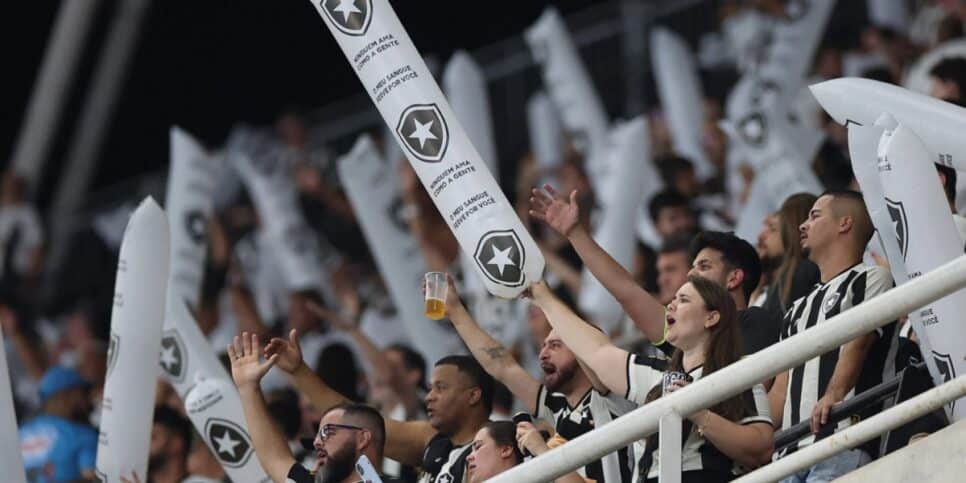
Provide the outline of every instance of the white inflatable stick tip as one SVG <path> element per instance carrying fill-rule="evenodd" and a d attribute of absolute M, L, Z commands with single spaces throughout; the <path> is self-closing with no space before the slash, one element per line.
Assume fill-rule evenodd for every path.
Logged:
<path fill-rule="evenodd" d="M 899 125 L 897 120 L 889 113 L 885 113 L 880 114 L 874 123 L 874 126 L 881 128 L 887 131 L 894 131 Z"/>

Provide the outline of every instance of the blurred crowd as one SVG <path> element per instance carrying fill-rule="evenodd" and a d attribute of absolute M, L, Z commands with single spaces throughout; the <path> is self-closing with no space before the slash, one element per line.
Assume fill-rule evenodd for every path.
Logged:
<path fill-rule="evenodd" d="M 426 360 L 401 321 L 339 179 L 330 150 L 313 144 L 299 113 L 285 113 L 271 129 L 271 137 L 297 154 L 280 166 L 297 191 L 298 206 L 317 243 L 324 277 L 317 286 L 292 286 L 272 270 L 274 246 L 259 233 L 265 218 L 236 175 L 220 180 L 215 214 L 207 225 L 208 255 L 195 319 L 239 387 L 257 457 L 270 478 L 283 481 L 348 481 L 358 456 L 366 455 L 380 473 L 403 481 L 483 481 L 753 353 L 822 322 L 894 286 L 887 263 L 875 252 L 872 225 L 851 169 L 846 131 L 811 101 L 809 123 L 821 128 L 826 138 L 810 165 L 826 192 L 790 193 L 778 209 L 760 221 L 758 238 L 745 240 L 731 233 L 755 180 L 751 166 L 728 167 L 728 137 L 719 126 L 735 75 L 706 75 L 710 85 L 701 132 L 703 152 L 718 172 L 700 182 L 692 161 L 674 152 L 660 105 L 648 114 L 653 162 L 665 188 L 640 205 L 658 239 L 638 242 L 633 266 L 622 267 L 592 238 L 600 204 L 579 151 L 570 147 L 559 164 L 547 170 L 529 153 L 521 153 L 506 193 L 547 259 L 546 277 L 519 300 L 506 301 L 468 296 L 459 245 L 406 160 L 387 159 L 401 196 L 392 217 L 416 242 L 429 270 L 450 273 L 446 320 L 419 322 L 461 341 L 444 360 Z M 69 481 L 93 479 L 100 405 L 108 357 L 111 299 L 118 246 L 126 215 L 104 214 L 76 235 L 66 267 L 54 275 L 45 272 L 45 225 L 16 173 L 6 173 L 0 185 L 0 317 L 29 481 Z M 828 423 L 829 409 L 911 367 L 922 367 L 915 334 L 900 320 L 684 420 L 683 481 L 725 481 L 847 427 L 849 419 Z M 808 83 L 852 75 L 900 84 L 919 57 L 964 40 L 966 1 L 918 1 L 908 27 L 869 24 L 853 46 L 824 41 L 818 49 Z M 228 481 L 220 462 L 187 420 L 182 400 L 159 377 L 147 482 Z M 699 51 L 704 73 L 738 71 L 740 55 L 712 55 L 728 47 L 727 30 L 750 18 L 787 15 L 787 1 L 723 1 L 719 14 L 721 29 L 706 34 Z M 557 481 L 650 481 L 659 474 L 657 439 L 652 437 L 605 457 Z M 966 48 L 937 62 L 928 72 L 928 95 L 962 106 L 966 100 Z M 606 332 L 577 309 L 587 271 L 619 302 L 626 316 Z M 880 456 L 880 445 L 868 444 L 825 461 L 788 481 L 828 481 Z M 953 214 L 966 200 L 957 197 L 957 172 L 936 166 Z M 810 427 L 807 436 L 779 449 L 775 434 L 805 421 Z M 942 416 L 921 419 L 907 437 L 940 429 Z M 387 156 L 398 156 L 378 129 L 372 132 Z M 55 297 L 38 297 L 50 283 L 60 287 Z M 865 417 L 879 408 L 861 408 Z"/>

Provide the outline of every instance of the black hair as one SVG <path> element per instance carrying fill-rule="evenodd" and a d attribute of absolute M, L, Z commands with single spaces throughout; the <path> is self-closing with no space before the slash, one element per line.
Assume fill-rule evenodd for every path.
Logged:
<path fill-rule="evenodd" d="M 499 447 L 509 447 L 513 448 L 513 453 L 515 464 L 519 464 L 523 462 L 524 457 L 517 444 L 516 435 L 517 424 L 511 421 L 490 421 L 484 425 L 490 438 L 494 440 L 495 445 Z"/>
<path fill-rule="evenodd" d="M 859 217 L 853 220 L 858 239 L 857 240 L 860 246 L 864 247 L 871 239 L 875 229 L 873 225 L 863 197 L 860 192 L 846 189 L 847 190 L 827 190 L 820 195 L 820 197 L 829 196 L 835 199 L 844 199 L 856 205 L 861 208 L 857 214 Z"/>
<path fill-rule="evenodd" d="M 332 407 L 323 413 L 323 417 L 330 412 L 336 410 L 342 410 L 344 413 L 344 420 L 369 430 L 372 435 L 373 444 L 378 450 L 379 454 L 383 454 L 386 437 L 385 420 L 378 410 L 368 405 L 359 403 L 345 403 Z"/>
<path fill-rule="evenodd" d="M 322 350 L 317 359 L 317 374 L 327 385 L 340 394 L 353 401 L 359 401 L 363 399 L 358 392 L 359 372 L 353 352 L 343 343 L 334 343 Z M 340 370 L 325 370 L 337 367 Z"/>
<path fill-rule="evenodd" d="M 666 189 L 656 194 L 650 201 L 648 207 L 650 216 L 653 222 L 657 223 L 659 214 L 663 209 L 680 207 L 685 208 L 690 210 L 690 204 L 688 199 L 681 194 L 674 190 Z"/>
<path fill-rule="evenodd" d="M 956 194 L 957 172 L 954 168 L 939 164 L 935 164 L 936 170 L 945 177 L 943 188 L 946 198 L 949 203 L 955 203 Z"/>
<path fill-rule="evenodd" d="M 930 70 L 929 75 L 938 79 L 944 82 L 953 82 L 958 86 L 960 97 L 966 96 L 966 58 L 960 57 L 947 57 L 940 61 Z"/>
<path fill-rule="evenodd" d="M 190 421 L 174 409 L 166 405 L 155 406 L 153 418 L 153 423 L 158 424 L 170 430 L 183 441 L 184 455 L 187 459 L 187 455 L 191 448 L 192 436 L 192 427 Z"/>
<path fill-rule="evenodd" d="M 478 362 L 472 357 L 464 355 L 451 355 L 440 358 L 434 366 L 449 365 L 457 366 L 458 371 L 469 377 L 473 385 L 480 388 L 481 392 L 481 401 L 488 416 L 492 410 L 495 381 L 492 376 L 487 373 Z"/>
<path fill-rule="evenodd" d="M 268 412 L 274 421 L 278 423 L 281 427 L 286 439 L 291 440 L 295 439 L 299 434 L 301 423 L 301 409 L 299 403 L 299 396 L 293 389 L 288 388 L 274 391 L 266 395 L 267 405 Z"/>
<path fill-rule="evenodd" d="M 681 172 L 694 171 L 694 165 L 690 160 L 681 156 L 673 154 L 669 154 L 655 160 L 655 164 L 666 186 L 675 186 L 675 179 Z"/>
<path fill-rule="evenodd" d="M 742 290 L 747 301 L 759 283 L 762 271 L 760 259 L 754 247 L 749 243 L 730 232 L 710 231 L 703 231 L 696 236 L 691 244 L 690 259 L 695 259 L 699 252 L 706 248 L 711 248 L 721 253 L 723 260 L 727 266 L 742 270 L 744 274 L 742 285 Z"/>
<path fill-rule="evenodd" d="M 399 343 L 395 343 L 388 346 L 386 350 L 391 350 L 399 352 L 402 356 L 404 366 L 408 370 L 415 370 L 419 371 L 420 377 L 418 383 L 419 387 L 424 390 L 427 388 L 426 375 L 426 362 L 422 354 L 407 345 Z"/>

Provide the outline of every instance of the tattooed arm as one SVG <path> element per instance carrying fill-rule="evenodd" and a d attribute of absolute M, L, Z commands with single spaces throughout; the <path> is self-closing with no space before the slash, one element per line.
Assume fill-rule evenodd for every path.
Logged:
<path fill-rule="evenodd" d="M 506 348 L 481 329 L 460 301 L 453 280 L 449 276 L 449 286 L 446 303 L 447 314 L 454 327 L 475 358 L 487 372 L 504 385 L 518 398 L 526 403 L 527 410 L 532 413 L 536 411 L 535 405 L 540 386 L 539 382 L 523 369 Z"/>

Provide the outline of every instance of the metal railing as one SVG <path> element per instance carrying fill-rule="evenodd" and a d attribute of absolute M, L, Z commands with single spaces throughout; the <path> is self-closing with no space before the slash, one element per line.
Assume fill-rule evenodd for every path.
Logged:
<path fill-rule="evenodd" d="M 851 340 L 885 325 L 901 316 L 954 292 L 966 287 L 966 254 L 918 278 L 836 316 L 827 323 L 818 325 L 715 372 L 682 389 L 639 408 L 621 417 L 619 424 L 609 424 L 581 436 L 535 459 L 511 469 L 490 481 L 499 483 L 550 481 L 658 431 L 672 433 L 680 442 L 681 418 L 739 394 L 758 383 L 838 347 Z M 960 397 L 966 392 L 966 379 L 962 377 L 908 401 L 841 433 L 841 437 L 831 437 L 809 447 L 817 447 L 783 463 L 784 459 L 758 470 L 767 473 L 768 480 L 774 480 L 808 466 L 819 455 L 831 454 L 862 442 L 850 435 L 853 431 L 878 434 L 887 430 L 884 421 L 897 426 L 903 422 Z M 680 481 L 680 448 L 662 433 L 660 463 L 662 483 Z M 678 451 L 664 451 L 678 447 Z"/>

